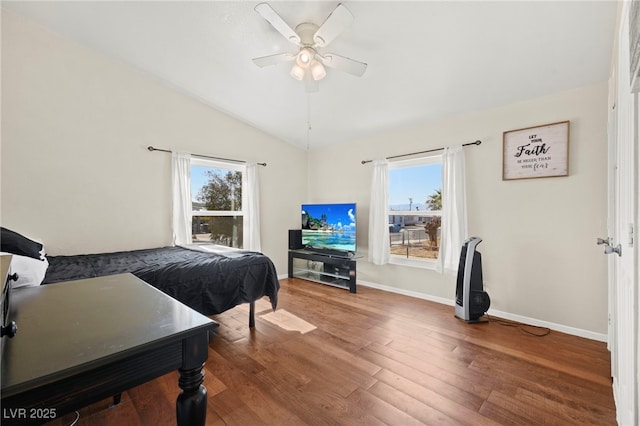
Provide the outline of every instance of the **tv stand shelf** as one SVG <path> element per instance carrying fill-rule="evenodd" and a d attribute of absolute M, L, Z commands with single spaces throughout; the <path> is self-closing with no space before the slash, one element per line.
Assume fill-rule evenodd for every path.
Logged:
<path fill-rule="evenodd" d="M 349 257 L 340 255 L 328 254 L 302 249 L 289 250 L 288 263 L 288 274 L 289 278 L 299 278 L 341 288 L 348 289 L 352 293 L 356 293 L 356 257 Z"/>

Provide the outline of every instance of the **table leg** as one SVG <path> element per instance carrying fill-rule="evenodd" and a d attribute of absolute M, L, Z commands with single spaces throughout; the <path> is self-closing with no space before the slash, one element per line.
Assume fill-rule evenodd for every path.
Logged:
<path fill-rule="evenodd" d="M 187 338 L 183 340 L 183 357 L 182 366 L 179 370 L 179 386 L 182 390 L 177 399 L 176 408 L 177 424 L 180 426 L 205 426 L 206 420 L 207 394 L 207 390 L 202 384 L 204 380 L 204 362 L 207 358 L 208 354 L 208 331 L 198 335 Z"/>
<path fill-rule="evenodd" d="M 177 422 L 179 426 L 194 426 L 199 425 L 204 426 L 206 422 L 207 389 L 202 385 L 204 378 L 202 371 L 202 367 L 190 370 L 180 369 L 179 385 L 182 390 L 177 400 L 176 408 Z"/>

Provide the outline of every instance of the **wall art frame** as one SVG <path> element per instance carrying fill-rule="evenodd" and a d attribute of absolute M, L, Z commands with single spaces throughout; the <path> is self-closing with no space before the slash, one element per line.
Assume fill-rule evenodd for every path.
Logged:
<path fill-rule="evenodd" d="M 537 126 L 507 131 L 503 132 L 503 180 L 509 180 L 569 176 L 569 148 L 570 120 Z"/>

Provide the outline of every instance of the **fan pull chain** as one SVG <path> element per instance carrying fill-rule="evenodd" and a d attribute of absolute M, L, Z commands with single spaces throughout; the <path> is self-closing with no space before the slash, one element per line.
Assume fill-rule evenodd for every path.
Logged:
<path fill-rule="evenodd" d="M 312 129 L 311 122 L 311 98 L 310 93 L 307 93 L 307 151 L 309 151 L 310 147 L 310 134 Z"/>

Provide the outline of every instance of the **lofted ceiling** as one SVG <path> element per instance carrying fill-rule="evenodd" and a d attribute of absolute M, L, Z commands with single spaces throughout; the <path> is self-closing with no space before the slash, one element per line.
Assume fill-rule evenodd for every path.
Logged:
<path fill-rule="evenodd" d="M 283 52 L 294 53 L 298 50 L 253 9 L 260 1 L 2 1 L 2 8 L 37 22 L 48 29 L 160 79 L 167 84 L 269 134 L 306 149 L 351 141 L 373 134 L 555 93 L 608 79 L 615 28 L 617 3 L 613 1 L 473 1 L 343 1 L 354 16 L 354 22 L 319 53 L 331 52 L 368 63 L 367 70 L 361 78 L 329 68 L 316 93 L 306 93 L 305 84 L 289 76 L 290 62 L 259 69 L 250 59 Z M 321 25 L 339 2 L 333 1 L 268 2 L 291 28 L 304 21 Z"/>

